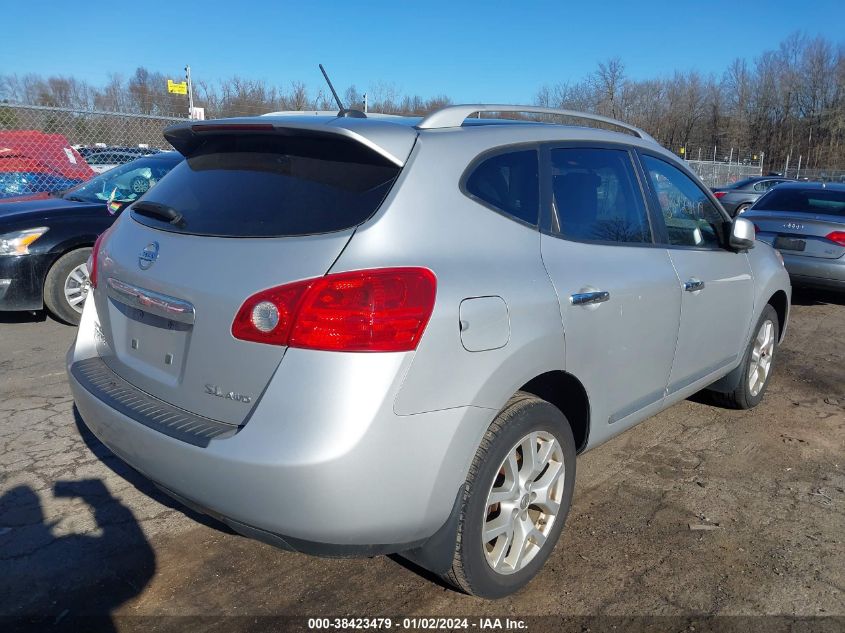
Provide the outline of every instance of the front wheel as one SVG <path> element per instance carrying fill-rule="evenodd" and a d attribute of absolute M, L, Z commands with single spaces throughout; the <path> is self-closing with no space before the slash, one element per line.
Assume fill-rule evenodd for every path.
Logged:
<path fill-rule="evenodd" d="M 456 542 L 451 569 L 445 576 L 446 580 L 466 593 L 487 598 L 497 598 L 513 593 L 525 585 L 539 572 L 558 540 L 568 513 L 574 488 L 575 468 L 575 444 L 571 428 L 561 411 L 549 403 L 528 393 L 518 392 L 506 405 L 490 426 L 481 443 L 470 470 L 464 489 Z"/>
<path fill-rule="evenodd" d="M 724 404 L 732 408 L 741 409 L 751 409 L 761 402 L 770 379 L 777 351 L 779 336 L 779 323 L 777 314 L 771 305 L 766 305 L 759 319 L 751 339 L 746 349 L 743 361 L 740 382 L 732 393 L 717 394 L 717 398 Z"/>
<path fill-rule="evenodd" d="M 65 254 L 58 259 L 49 270 L 44 284 L 44 302 L 49 311 L 58 319 L 74 326 L 80 322 L 83 307 L 90 288 L 90 281 L 86 263 L 92 248 L 81 248 Z"/>

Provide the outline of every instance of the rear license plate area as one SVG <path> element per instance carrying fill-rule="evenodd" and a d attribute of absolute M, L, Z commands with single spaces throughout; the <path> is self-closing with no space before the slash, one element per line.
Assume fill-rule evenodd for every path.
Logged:
<path fill-rule="evenodd" d="M 155 377 L 166 383 L 175 383 L 182 373 L 192 326 L 167 319 L 121 303 L 112 301 L 112 331 L 114 338 L 114 352 L 118 359 L 133 369 Z"/>
<path fill-rule="evenodd" d="M 800 239 L 783 236 L 777 236 L 774 242 L 774 247 L 780 250 L 804 251 L 806 247 L 806 242 L 804 239 Z"/>

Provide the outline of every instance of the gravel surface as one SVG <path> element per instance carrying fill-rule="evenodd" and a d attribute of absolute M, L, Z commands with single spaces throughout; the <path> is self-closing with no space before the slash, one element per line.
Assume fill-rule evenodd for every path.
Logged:
<path fill-rule="evenodd" d="M 0 616 L 47 616 L 61 622 L 80 614 L 111 614 L 118 629 L 133 616 L 204 615 L 394 616 L 439 615 L 527 616 L 549 614 L 568 616 L 842 616 L 814 624 L 845 625 L 845 392 L 845 294 L 796 292 L 791 322 L 764 403 L 748 413 L 713 407 L 700 397 L 679 404 L 579 458 L 574 504 L 561 540 L 542 573 L 523 592 L 493 603 L 456 593 L 396 557 L 355 560 L 329 560 L 288 553 L 242 537 L 168 499 L 96 441 L 75 414 L 62 361 L 75 331 L 48 318 L 0 313 Z"/>

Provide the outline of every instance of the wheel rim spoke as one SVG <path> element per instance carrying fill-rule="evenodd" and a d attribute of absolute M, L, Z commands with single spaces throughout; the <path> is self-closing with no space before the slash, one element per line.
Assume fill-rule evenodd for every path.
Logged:
<path fill-rule="evenodd" d="M 513 542 L 511 546 L 511 551 L 508 558 L 513 558 L 509 566 L 514 570 L 519 570 L 522 565 L 528 543 L 527 537 L 528 531 L 523 521 L 519 521 L 515 527 L 513 534 Z"/>
<path fill-rule="evenodd" d="M 524 437 L 521 443 L 522 453 L 522 462 L 520 470 L 521 484 L 536 477 L 536 468 L 537 436 L 536 432 Z"/>
<path fill-rule="evenodd" d="M 503 534 L 513 532 L 513 527 L 511 517 L 505 513 L 501 513 L 497 518 L 487 523 L 484 530 L 482 537 L 485 544 L 492 541 Z"/>
<path fill-rule="evenodd" d="M 505 560 L 505 558 L 511 548 L 513 537 L 513 531 L 512 529 L 499 538 L 493 551 L 493 563 L 494 568 L 498 568 L 502 566 Z"/>
<path fill-rule="evenodd" d="M 503 487 L 493 489 L 488 497 L 488 507 L 492 505 L 508 501 L 512 501 L 518 499 L 518 488 L 515 481 L 507 488 Z"/>

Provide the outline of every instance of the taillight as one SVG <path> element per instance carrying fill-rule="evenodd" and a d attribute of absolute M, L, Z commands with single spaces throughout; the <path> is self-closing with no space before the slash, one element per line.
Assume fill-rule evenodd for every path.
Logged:
<path fill-rule="evenodd" d="M 759 226 L 756 223 L 752 225 L 754 226 L 755 235 L 759 234 L 759 233 L 761 230 Z"/>
<path fill-rule="evenodd" d="M 845 246 L 845 232 L 841 231 L 834 231 L 825 236 L 825 238 L 833 242 L 842 246 Z"/>
<path fill-rule="evenodd" d="M 92 288 L 96 288 L 98 279 L 98 261 L 100 248 L 104 239 L 110 230 L 108 229 L 98 236 L 95 242 L 86 264 L 89 272 L 89 280 Z"/>
<path fill-rule="evenodd" d="M 430 270 L 423 268 L 385 268 L 332 274 L 319 278 L 296 282 L 261 291 L 248 298 L 240 308 L 232 325 L 232 335 L 238 339 L 269 344 L 319 350 L 356 352 L 385 351 L 409 351 L 416 348 L 433 310 L 436 293 L 436 278 Z"/>
<path fill-rule="evenodd" d="M 728 193 L 725 191 L 717 191 L 712 194 L 718 199 L 720 199 L 726 195 Z"/>

